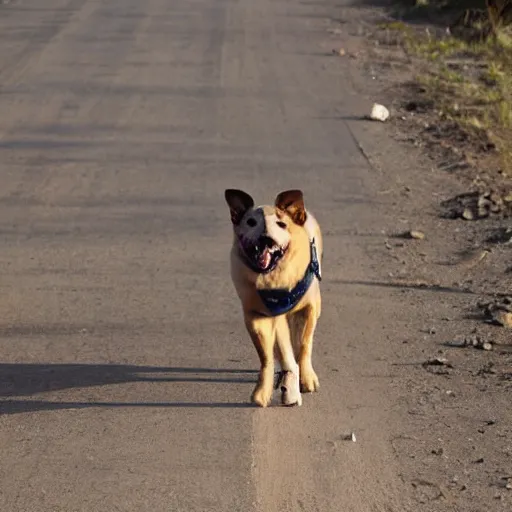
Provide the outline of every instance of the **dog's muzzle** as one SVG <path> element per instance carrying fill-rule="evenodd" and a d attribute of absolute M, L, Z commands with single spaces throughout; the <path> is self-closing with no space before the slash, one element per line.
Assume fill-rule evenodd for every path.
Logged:
<path fill-rule="evenodd" d="M 266 273 L 272 271 L 285 254 L 287 248 L 283 248 L 270 237 L 263 235 L 254 243 L 250 242 L 241 237 L 239 240 L 240 247 L 245 259 L 248 263 L 251 269 L 259 273 Z"/>

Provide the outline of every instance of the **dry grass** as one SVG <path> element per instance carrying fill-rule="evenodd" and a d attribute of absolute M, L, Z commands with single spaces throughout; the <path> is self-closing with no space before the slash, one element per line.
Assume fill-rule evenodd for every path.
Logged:
<path fill-rule="evenodd" d="M 418 77 L 419 81 L 424 85 L 428 96 L 434 100 L 440 116 L 457 123 L 477 140 L 486 139 L 495 146 L 500 155 L 503 169 L 507 174 L 512 176 L 512 54 L 508 48 L 503 46 L 497 41 L 488 41 L 470 44 L 448 37 L 446 40 L 428 40 L 424 42 L 410 39 L 408 43 L 410 50 L 430 60 L 433 64 L 428 74 Z"/>
<path fill-rule="evenodd" d="M 471 38 L 466 39 L 447 33 L 439 38 L 439 32 L 434 36 L 427 30 L 420 33 L 401 21 L 386 24 L 386 30 L 400 31 L 403 44 L 409 54 L 422 59 L 426 64 L 425 71 L 416 77 L 429 100 L 433 101 L 434 109 L 442 120 L 456 123 L 475 143 L 480 144 L 485 140 L 498 151 L 502 172 L 512 178 L 512 37 L 505 26 L 497 24 L 496 29 L 490 32 L 485 28 L 490 26 L 481 20 L 471 26 L 473 30 Z M 474 38 L 474 25 L 485 36 Z"/>

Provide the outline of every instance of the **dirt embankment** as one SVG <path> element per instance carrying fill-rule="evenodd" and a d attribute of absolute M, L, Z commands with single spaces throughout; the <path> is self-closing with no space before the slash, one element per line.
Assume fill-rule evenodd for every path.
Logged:
<path fill-rule="evenodd" d="M 382 252 L 397 263 L 387 285 L 400 287 L 405 301 L 413 302 L 418 316 L 410 321 L 417 326 L 417 336 L 403 340 L 403 347 L 396 359 L 397 385 L 408 388 L 398 411 L 403 429 L 391 442 L 403 469 L 402 479 L 410 486 L 419 511 L 508 511 L 512 509 L 512 411 L 509 404 L 512 387 L 512 86 L 512 63 L 507 28 L 500 27 L 498 38 L 488 34 L 475 40 L 476 21 L 464 29 L 464 18 L 456 17 L 462 13 L 425 5 L 412 9 L 388 5 L 346 8 L 337 21 L 340 34 L 350 29 L 344 22 L 357 12 L 362 24 L 357 30 L 363 45 L 355 50 L 343 47 L 343 37 L 332 36 L 334 58 L 350 59 L 364 71 L 361 85 L 370 100 L 384 104 L 391 112 L 386 132 L 394 134 L 395 148 L 374 148 L 369 157 L 385 168 L 396 164 L 397 155 L 404 155 L 381 195 L 389 208 L 390 228 Z M 409 230 L 420 230 L 422 235 L 410 237 Z"/>

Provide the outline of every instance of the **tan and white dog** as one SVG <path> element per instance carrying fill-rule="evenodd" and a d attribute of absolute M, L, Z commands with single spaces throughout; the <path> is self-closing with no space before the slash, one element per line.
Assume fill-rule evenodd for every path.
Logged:
<path fill-rule="evenodd" d="M 274 207 L 267 205 L 256 207 L 251 196 L 241 190 L 227 189 L 224 195 L 229 206 L 234 232 L 234 240 L 231 252 L 231 276 L 242 305 L 245 324 L 257 351 L 261 364 L 258 382 L 252 394 L 252 401 L 265 408 L 270 403 L 274 387 L 274 353 L 278 359 L 281 367 L 280 378 L 277 385 L 281 390 L 281 402 L 285 405 L 302 405 L 301 392 L 313 392 L 319 389 L 319 381 L 312 365 L 313 336 L 321 310 L 320 280 L 321 276 L 322 237 L 319 225 L 311 213 L 305 209 L 302 191 L 291 190 L 280 193 L 276 198 Z"/>

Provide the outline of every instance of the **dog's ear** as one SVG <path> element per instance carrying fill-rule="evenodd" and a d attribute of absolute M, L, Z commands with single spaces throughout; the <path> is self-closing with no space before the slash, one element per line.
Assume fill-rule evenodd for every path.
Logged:
<path fill-rule="evenodd" d="M 252 197 L 248 194 L 240 190 L 234 189 L 226 189 L 225 192 L 225 199 L 229 206 L 230 210 L 232 223 L 235 225 L 238 225 L 247 211 L 254 206 L 254 201 Z"/>
<path fill-rule="evenodd" d="M 304 203 L 302 191 L 298 190 L 290 190 L 279 193 L 275 201 L 275 206 L 284 211 L 290 216 L 295 223 L 302 226 L 306 222 L 307 216 Z"/>

